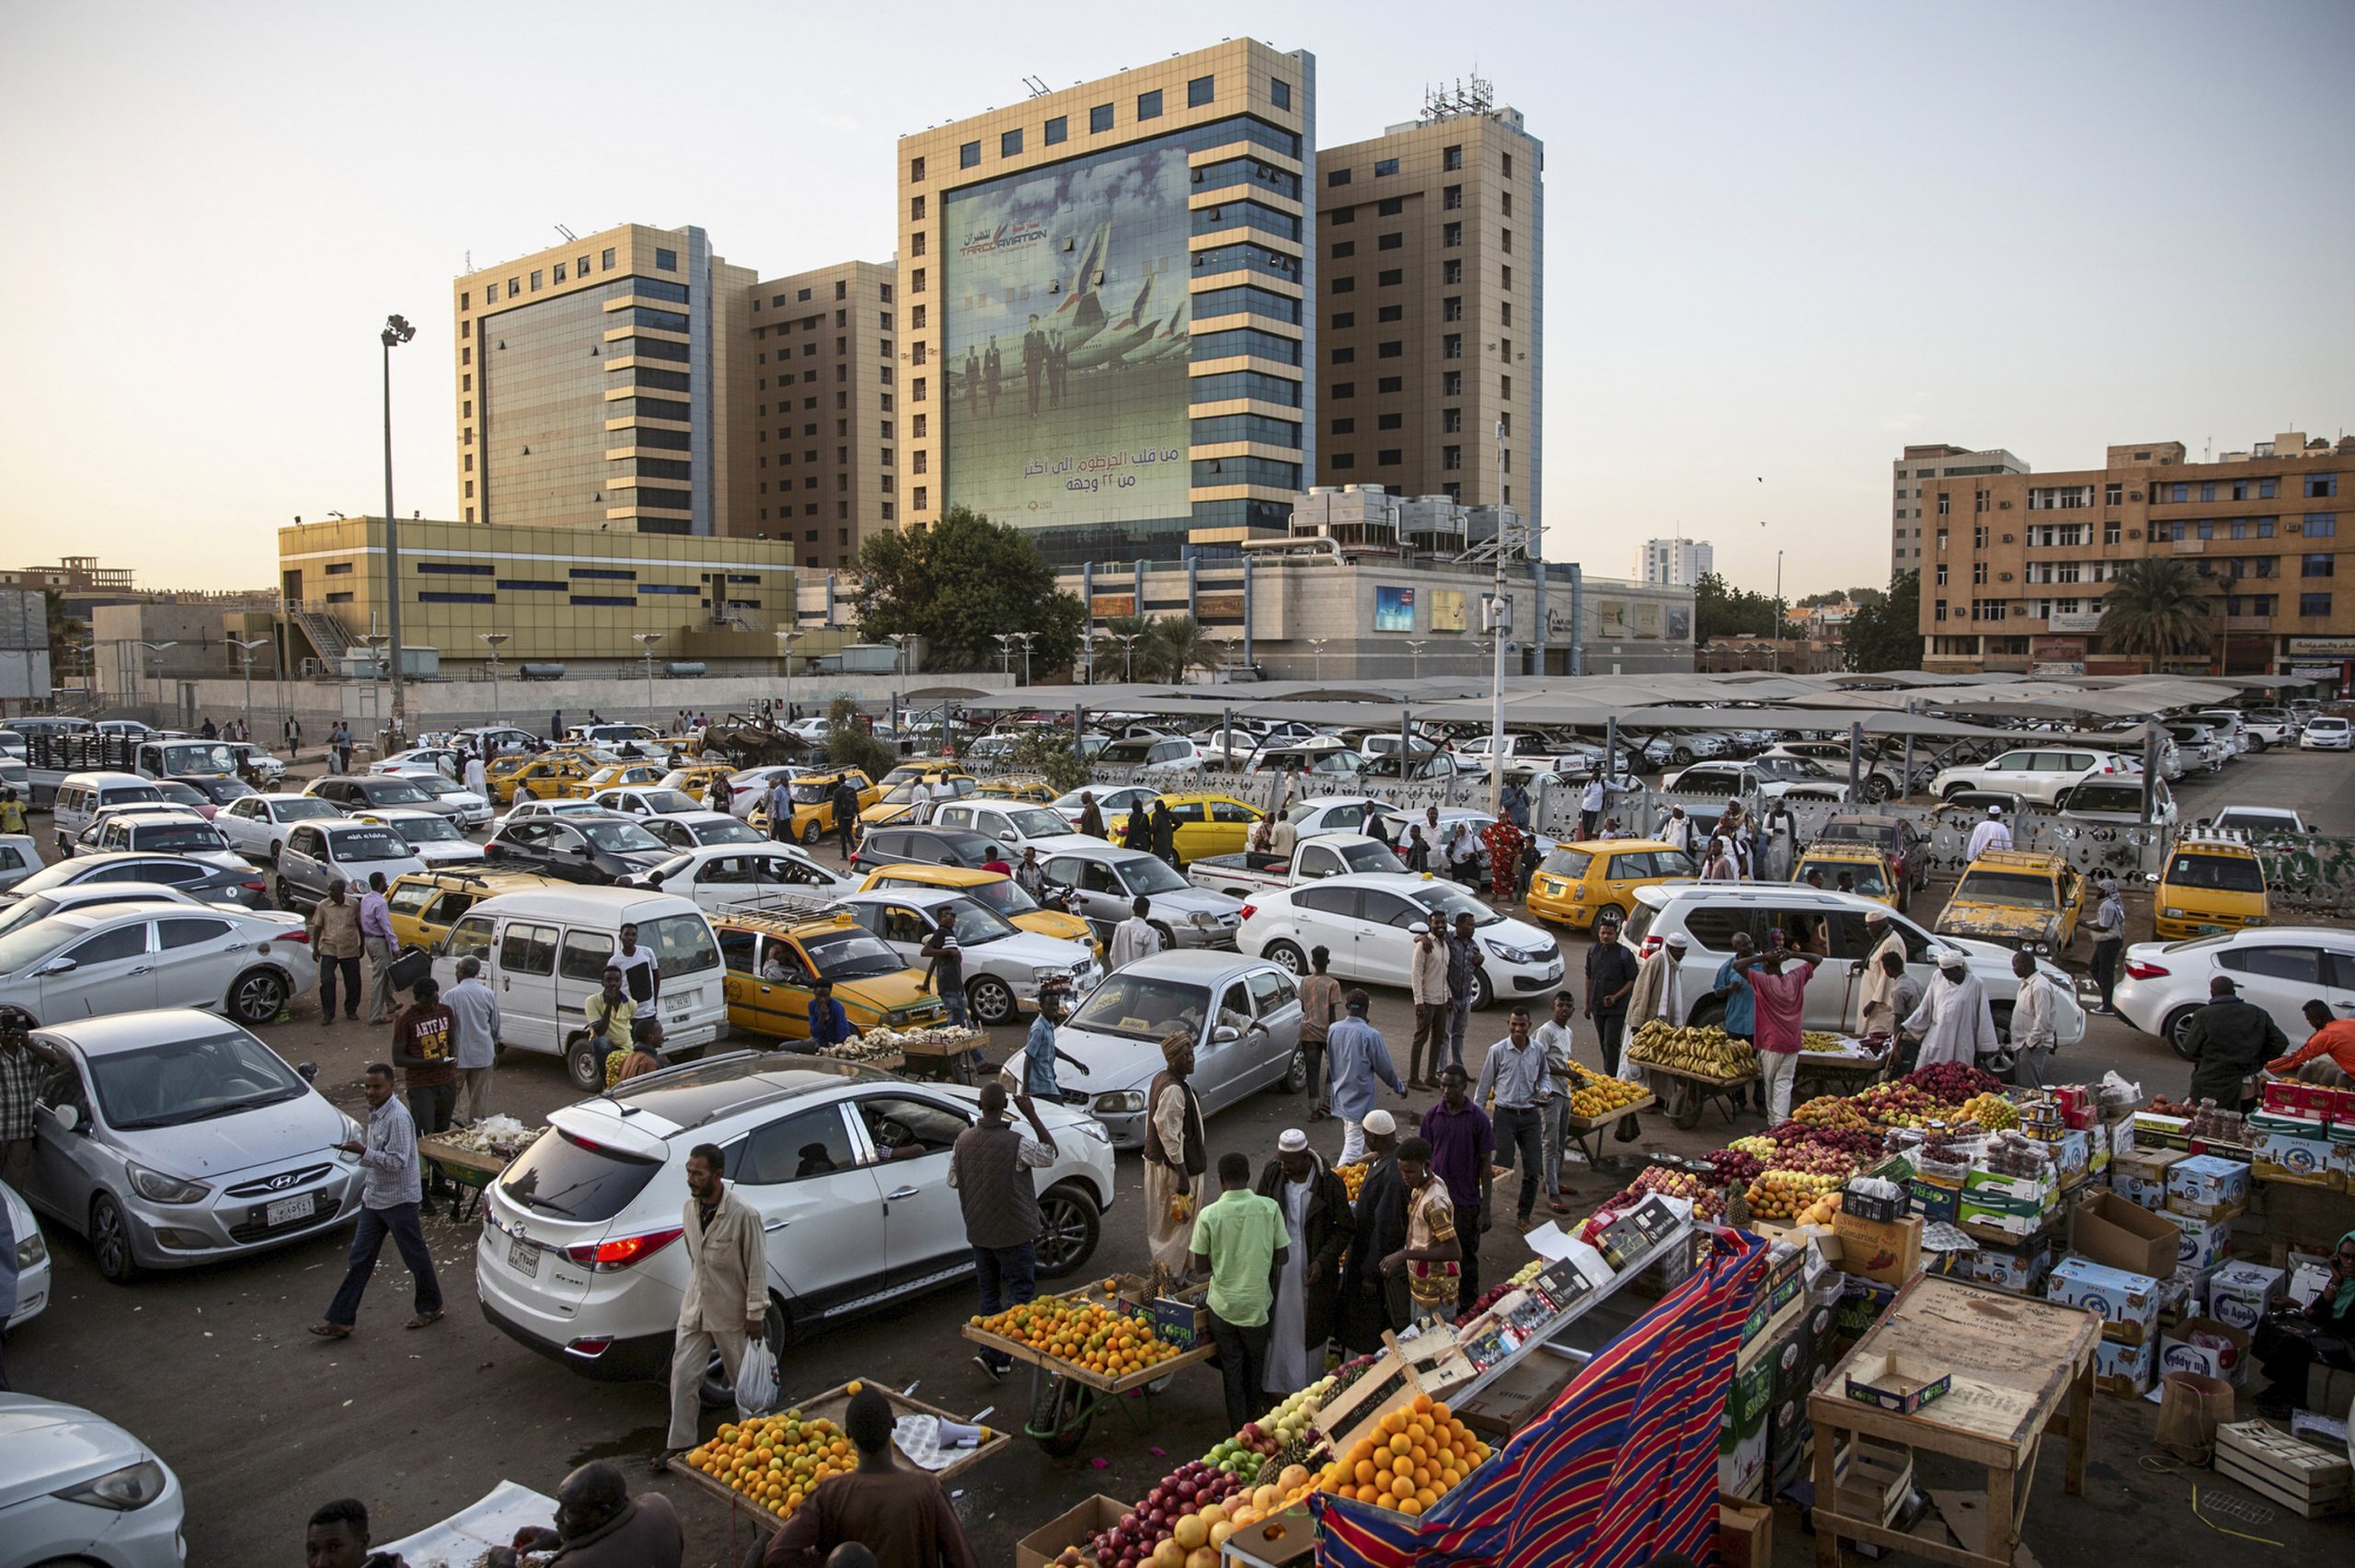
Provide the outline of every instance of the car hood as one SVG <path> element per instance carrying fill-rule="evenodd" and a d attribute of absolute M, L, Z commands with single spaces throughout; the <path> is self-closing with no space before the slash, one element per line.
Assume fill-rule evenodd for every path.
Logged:
<path fill-rule="evenodd" d="M 1053 940 L 1072 942 L 1094 948 L 1093 929 L 1083 917 L 1052 910 L 1041 909 L 1009 917 L 1012 922 L 1021 929 Z"/>
<path fill-rule="evenodd" d="M 316 1153 L 322 1154 L 346 1136 L 343 1115 L 316 1092 L 285 1102 L 182 1126 L 109 1130 L 109 1138 L 136 1162 L 174 1177 L 216 1183 L 252 1168 Z"/>
<path fill-rule="evenodd" d="M 856 981 L 837 982 L 833 994 L 844 1004 L 845 1013 L 863 1011 L 879 1018 L 929 999 L 932 994 L 925 990 L 920 971 L 899 971 Z"/>
<path fill-rule="evenodd" d="M 417 855 L 430 864 L 457 862 L 473 863 L 485 859 L 481 846 L 469 842 L 447 841 L 431 841 L 424 844 L 414 846 Z"/>
<path fill-rule="evenodd" d="M 1509 917 L 1498 922 L 1476 928 L 1476 935 L 1481 939 L 1499 942 L 1523 951 L 1533 951 L 1541 955 L 1538 962 L 1545 962 L 1544 956 L 1550 953 L 1558 956 L 1555 936 L 1532 924 Z"/>
<path fill-rule="evenodd" d="M 1056 1047 L 1088 1066 L 1088 1073 L 1069 1086 L 1082 1087 L 1093 1101 L 1096 1095 L 1130 1090 L 1143 1091 L 1166 1064 L 1157 1042 L 1094 1032 L 1066 1024 L 1056 1030 Z"/>
<path fill-rule="evenodd" d="M 21 1394 L 0 1394 L 0 1511 L 154 1456 L 126 1432 L 83 1408 Z"/>
<path fill-rule="evenodd" d="M 1239 915 L 1240 902 L 1229 896 L 1200 888 L 1153 893 L 1150 897 L 1154 910 L 1157 913 L 1172 910 L 1182 911 L 1189 916 L 1199 912 L 1215 917 Z"/>
<path fill-rule="evenodd" d="M 2058 911 L 2038 910 L 2013 906 L 1975 904 L 1949 904 L 1937 921 L 1935 933 L 1996 938 L 2040 939 L 2059 918 Z"/>
<path fill-rule="evenodd" d="M 986 943 L 963 946 L 962 950 L 968 966 L 993 967 L 1003 965 L 1067 968 L 1078 961 L 1094 956 L 1082 944 L 1059 941 L 1017 927 L 1013 933 Z"/>

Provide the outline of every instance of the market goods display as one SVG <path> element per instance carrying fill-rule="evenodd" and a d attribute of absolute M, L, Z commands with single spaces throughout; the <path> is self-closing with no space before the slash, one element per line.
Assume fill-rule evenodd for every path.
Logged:
<path fill-rule="evenodd" d="M 2032 1180 L 2051 1175 L 2051 1157 L 2047 1147 L 2016 1133 L 2004 1133 L 1993 1138 L 1981 1158 L 1989 1170 L 1999 1174 Z"/>
<path fill-rule="evenodd" d="M 2001 1131 L 2017 1128 L 2020 1120 L 2017 1107 L 1998 1093 L 1983 1093 L 1972 1096 L 1960 1106 L 1960 1115 L 1989 1131 Z"/>
<path fill-rule="evenodd" d="M 1692 1203 L 1697 1214 L 1712 1219 L 1723 1218 L 1725 1201 L 1723 1192 L 1693 1173 L 1653 1165 L 1640 1171 L 1627 1190 L 1637 1197 L 1646 1193 L 1654 1193 L 1679 1197 Z"/>
<path fill-rule="evenodd" d="M 1844 1194 L 1837 1189 L 1821 1195 L 1796 1217 L 1795 1223 L 1804 1226 L 1828 1226 L 1833 1223 L 1844 1204 Z"/>
<path fill-rule="evenodd" d="M 2156 1094 L 2142 1109 L 2150 1115 L 2188 1119 L 2198 1115 L 2200 1106 L 2173 1100 L 2164 1094 Z"/>
<path fill-rule="evenodd" d="M 898 1059 L 903 1054 L 892 1031 L 879 1029 L 852 1036 L 831 1046 L 820 1047 L 817 1054 L 832 1059 L 849 1061 L 870 1061 Z"/>
<path fill-rule="evenodd" d="M 2203 1100 L 2200 1108 L 2191 1117 L 2186 1133 L 2192 1138 L 2240 1144 L 2249 1142 L 2246 1119 L 2242 1113 L 2222 1109 L 2210 1101 Z"/>
<path fill-rule="evenodd" d="M 944 1025 L 898 1031 L 879 1026 L 856 1037 L 861 1044 L 910 1055 L 948 1055 L 980 1047 L 987 1038 L 982 1031 Z"/>
<path fill-rule="evenodd" d="M 2003 1086 L 2000 1080 L 1977 1067 L 1959 1062 L 1938 1062 L 1918 1069 L 1900 1081 L 1924 1090 L 1936 1100 L 1949 1105 L 1959 1104 L 1979 1093 L 2000 1093 Z"/>
<path fill-rule="evenodd" d="M 1794 1119 L 1771 1127 L 1767 1136 L 1786 1153 L 1799 1144 L 1855 1156 L 1866 1161 L 1876 1159 L 1885 1151 L 1884 1135 L 1876 1130 L 1842 1127 L 1809 1126 Z M 1770 1159 L 1769 1165 L 1778 1162 Z"/>
<path fill-rule="evenodd" d="M 1813 1126 L 1864 1130 L 1870 1125 L 1862 1112 L 1844 1096 L 1823 1095 L 1809 1101 L 1794 1109 L 1791 1114 L 1791 1120 Z"/>
<path fill-rule="evenodd" d="M 1304 1465 L 1313 1453 L 1315 1439 L 1309 1424 L 1336 1381 L 1327 1376 L 1288 1397 L 1262 1420 L 1246 1425 L 1238 1434 L 1213 1446 L 1201 1462 L 1249 1483 L 1292 1464 Z"/>
<path fill-rule="evenodd" d="M 1793 1220 L 1820 1196 L 1837 1190 L 1845 1177 L 1798 1172 L 1769 1170 L 1758 1177 L 1748 1188 L 1744 1197 L 1752 1215 L 1758 1219 Z"/>
<path fill-rule="evenodd" d="M 1375 1428 L 1327 1465 L 1316 1482 L 1318 1491 L 1416 1516 L 1427 1512 L 1494 1452 L 1456 1420 L 1445 1405 L 1419 1393 L 1411 1404 L 1383 1416 Z"/>
<path fill-rule="evenodd" d="M 721 1425 L 712 1441 L 690 1450 L 683 1462 L 710 1476 L 781 1518 L 786 1517 L 829 1475 L 848 1473 L 857 1466 L 857 1456 L 845 1433 L 833 1422 L 821 1419 L 804 1422 L 798 1409 L 776 1415 Z"/>
<path fill-rule="evenodd" d="M 1350 1198 L 1354 1203 L 1360 1196 L 1370 1171 L 1369 1163 L 1360 1162 L 1348 1164 L 1341 1164 L 1332 1167 L 1334 1173 L 1340 1177 Z"/>
<path fill-rule="evenodd" d="M 1775 1139 L 1762 1134 L 1751 1134 L 1733 1139 L 1728 1148 L 1731 1151 L 1763 1162 L 1777 1153 L 1779 1146 Z"/>
<path fill-rule="evenodd" d="M 1826 1053 L 1840 1053 L 1849 1045 L 1848 1037 L 1827 1031 L 1802 1030 L 1800 1049 L 1805 1052 Z"/>
<path fill-rule="evenodd" d="M 1180 1349 L 1159 1339 L 1150 1320 L 1121 1315 L 1100 1305 L 1051 1296 L 1021 1304 L 996 1314 L 971 1318 L 971 1326 L 1110 1379 L 1118 1379 L 1181 1355 Z"/>
<path fill-rule="evenodd" d="M 1625 1080 L 1590 1072 L 1573 1063 L 1574 1086 L 1569 1096 L 1570 1115 L 1590 1120 L 1600 1118 L 1646 1098 L 1648 1092 L 1642 1085 Z"/>
<path fill-rule="evenodd" d="M 1869 1086 L 1852 1099 L 1869 1122 L 1885 1127 L 1919 1127 L 1931 1120 L 1948 1120 L 1952 1115 L 1951 1106 L 1976 1090 L 1966 1091 L 1948 1102 L 1909 1078 Z"/>
<path fill-rule="evenodd" d="M 1210 1541 L 1214 1531 L 1221 1544 L 1235 1527 L 1228 1505 L 1244 1484 L 1236 1477 L 1196 1461 L 1182 1466 L 1156 1485 L 1133 1511 L 1089 1539 L 1088 1554 L 1099 1568 L 1216 1568 L 1220 1552 Z"/>
<path fill-rule="evenodd" d="M 1708 1152 L 1704 1158 L 1711 1167 L 1714 1176 L 1721 1183 L 1740 1185 L 1744 1187 L 1766 1168 L 1763 1160 L 1752 1153 L 1737 1149 L 1723 1149 Z"/>
<path fill-rule="evenodd" d="M 1643 1024 L 1626 1048 L 1628 1056 L 1634 1060 L 1722 1079 L 1747 1079 L 1758 1071 L 1757 1054 L 1750 1045 L 1714 1026 L 1677 1028 L 1658 1018 Z"/>
<path fill-rule="evenodd" d="M 1810 1142 L 1796 1142 L 1783 1146 L 1775 1156 L 1769 1160 L 1761 1180 L 1778 1174 L 1802 1174 L 1821 1177 L 1834 1185 L 1855 1173 L 1861 1167 L 1856 1156 L 1845 1150 Z"/>
<path fill-rule="evenodd" d="M 438 1142 L 447 1146 L 511 1161 L 532 1145 L 546 1129 L 543 1127 L 528 1127 L 515 1117 L 502 1114 L 486 1117 L 464 1128 L 454 1128 L 435 1136 Z"/>

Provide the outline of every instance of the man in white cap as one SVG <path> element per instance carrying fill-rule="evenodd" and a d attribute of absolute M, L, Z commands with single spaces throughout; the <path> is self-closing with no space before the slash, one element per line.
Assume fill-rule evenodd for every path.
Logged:
<path fill-rule="evenodd" d="M 1282 1210 L 1288 1240 L 1285 1262 L 1276 1267 L 1270 1322 L 1271 1335 L 1262 1378 L 1264 1392 L 1281 1398 L 1302 1390 L 1323 1372 L 1325 1345 L 1334 1333 L 1343 1257 L 1353 1230 L 1353 1218 L 1345 1184 L 1323 1165 L 1302 1129 L 1289 1128 L 1280 1135 L 1277 1156 L 1262 1169 L 1255 1189 Z"/>
<path fill-rule="evenodd" d="M 1981 1057 L 1993 1055 L 2000 1048 L 1984 985 L 1970 970 L 1962 952 L 1948 948 L 1938 954 L 1939 975 L 1901 1028 L 1922 1040 L 1916 1064 L 1922 1067 L 1949 1061 L 1976 1066 Z"/>
<path fill-rule="evenodd" d="M 1991 804 L 1987 808 L 1987 818 L 1974 828 L 1968 841 L 1966 861 L 1974 861 L 1990 850 L 2008 850 L 2014 845 L 2011 831 L 2003 819 L 2003 811 L 2000 806 Z"/>
<path fill-rule="evenodd" d="M 1339 1163 L 1352 1164 L 1365 1154 L 1365 1125 L 1376 1104 L 1377 1082 L 1385 1082 L 1404 1099 L 1407 1089 L 1398 1077 L 1381 1034 L 1367 1021 L 1371 1000 L 1363 990 L 1352 990 L 1345 999 L 1346 1016 L 1329 1027 L 1327 1048 L 1330 1109 L 1343 1121 L 1344 1140 Z"/>
<path fill-rule="evenodd" d="M 1384 1109 L 1368 1111 L 1361 1127 L 1368 1173 L 1354 1207 L 1352 1239 L 1346 1256 L 1337 1333 L 1347 1349 L 1361 1355 L 1383 1350 L 1382 1332 L 1404 1330 L 1411 1317 L 1410 1298 L 1403 1280 L 1390 1281 L 1380 1269 L 1381 1260 L 1406 1244 L 1407 1199 L 1396 1162 L 1397 1134 L 1394 1116 Z"/>

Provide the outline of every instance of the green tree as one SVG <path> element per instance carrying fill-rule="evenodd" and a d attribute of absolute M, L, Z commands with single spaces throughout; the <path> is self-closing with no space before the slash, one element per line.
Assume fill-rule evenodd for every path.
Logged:
<path fill-rule="evenodd" d="M 1115 682 L 1133 679 L 1147 681 L 1155 680 L 1158 668 L 1153 643 L 1155 622 L 1134 614 L 1105 618 L 1094 660 L 1094 681 L 1100 682 Z M 1135 638 L 1133 644 L 1123 644 L 1119 638 Z"/>
<path fill-rule="evenodd" d="M 1059 791 L 1066 792 L 1085 786 L 1092 774 L 1079 754 L 1067 727 L 1042 726 L 1024 729 L 1018 734 L 1007 755 L 1008 771 L 1018 773 L 1036 773 L 1043 777 Z"/>
<path fill-rule="evenodd" d="M 1170 682 L 1182 682 L 1188 671 L 1197 668 L 1214 671 L 1221 665 L 1221 650 L 1197 620 L 1189 614 L 1157 618 L 1152 623 L 1151 642 L 1156 671 Z"/>
<path fill-rule="evenodd" d="M 1920 669 L 1924 642 L 1919 622 L 1919 570 L 1908 570 L 1893 578 L 1886 595 L 1875 594 L 1876 602 L 1866 603 L 1848 623 L 1844 635 L 1843 654 L 1845 669 L 1857 672 Z"/>
<path fill-rule="evenodd" d="M 1695 584 L 1695 640 L 1706 642 L 1735 635 L 1769 636 L 1775 635 L 1776 612 L 1773 596 L 1733 588 L 1717 573 L 1705 574 Z"/>
<path fill-rule="evenodd" d="M 1038 634 L 1029 652 L 1033 673 L 1067 668 L 1076 656 L 1085 611 L 1076 596 L 1056 589 L 1053 574 L 1030 535 L 964 508 L 953 508 L 930 527 L 876 532 L 863 542 L 859 565 L 865 579 L 855 600 L 861 637 L 873 642 L 896 634 L 924 638 L 936 668 L 971 670 L 998 669 L 1002 656 L 996 634 L 1027 631 Z"/>
<path fill-rule="evenodd" d="M 2210 599 L 2201 579 L 2188 563 L 2166 558 L 2149 557 L 2126 563 L 2117 571 L 2097 629 L 2108 651 L 2139 655 L 2155 660 L 2204 649 L 2210 638 Z"/>
<path fill-rule="evenodd" d="M 828 761 L 835 767 L 856 767 L 866 772 L 870 780 L 879 781 L 900 760 L 891 747 L 867 732 L 860 721 L 856 704 L 848 697 L 836 697 L 829 706 L 825 750 Z"/>

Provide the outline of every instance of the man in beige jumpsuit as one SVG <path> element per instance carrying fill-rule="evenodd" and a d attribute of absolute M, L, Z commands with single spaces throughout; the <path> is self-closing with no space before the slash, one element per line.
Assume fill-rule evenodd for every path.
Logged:
<path fill-rule="evenodd" d="M 724 1182 L 724 1153 L 716 1146 L 705 1143 L 693 1149 L 685 1168 L 691 1194 L 684 1210 L 682 1242 L 691 1261 L 690 1279 L 683 1298 L 671 1372 L 671 1416 L 665 1448 L 656 1459 L 658 1469 L 696 1444 L 701 1386 L 711 1351 L 717 1347 L 728 1378 L 734 1379 L 749 1340 L 765 1333 L 766 1301 L 764 1235 L 760 1216 Z"/>

